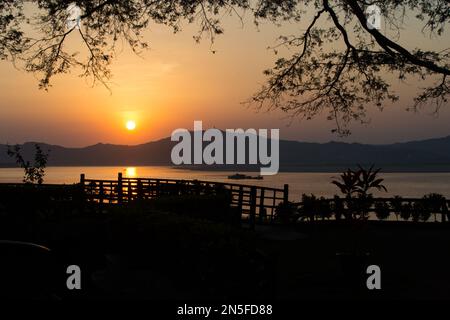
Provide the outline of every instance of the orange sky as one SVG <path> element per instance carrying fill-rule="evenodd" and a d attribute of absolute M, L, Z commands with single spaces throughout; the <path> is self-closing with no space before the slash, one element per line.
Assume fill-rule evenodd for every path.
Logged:
<path fill-rule="evenodd" d="M 142 143 L 168 136 L 176 128 L 192 128 L 194 120 L 202 120 L 205 128 L 214 126 L 218 128 L 280 128 L 281 137 L 306 141 L 317 141 L 340 140 L 337 136 L 330 133 L 334 123 L 325 120 L 326 114 L 312 121 L 294 122 L 289 126 L 289 122 L 281 112 L 259 113 L 240 104 L 255 92 L 264 81 L 263 70 L 271 66 L 276 59 L 267 47 L 274 44 L 278 35 L 299 33 L 303 25 L 293 24 L 277 28 L 269 24 L 261 26 L 258 33 L 249 16 L 243 30 L 237 18 L 227 18 L 224 24 L 225 34 L 217 38 L 213 48 L 218 52 L 212 55 L 208 39 L 197 45 L 192 37 L 196 30 L 196 25 L 187 25 L 180 34 L 174 34 L 168 27 L 153 25 L 145 35 L 151 48 L 138 58 L 126 48 L 113 63 L 112 94 L 102 86 L 92 88 L 85 80 L 77 76 L 77 71 L 53 79 L 53 87 L 47 92 L 38 89 L 38 82 L 35 76 L 16 69 L 7 62 L 0 62 L 0 143 L 20 143 L 26 141 L 41 141 L 68 146 L 83 146 L 99 142 L 126 144 Z M 450 135 L 450 110 L 442 110 L 439 118 L 432 117 L 425 111 L 420 114 L 407 113 L 405 109 L 415 92 L 416 83 L 395 84 L 402 96 L 400 102 L 382 112 L 371 110 L 370 114 L 372 121 L 368 126 L 352 125 L 353 135 L 344 140 L 374 143 L 381 143 Z M 418 38 L 407 27 L 401 43 L 409 48 L 425 43 L 428 47 L 436 49 L 450 47 L 450 37 L 436 39 Z M 136 120 L 137 129 L 131 133 L 124 128 L 127 120 Z M 81 43 L 74 33 L 69 40 L 70 47 L 76 50 Z"/>

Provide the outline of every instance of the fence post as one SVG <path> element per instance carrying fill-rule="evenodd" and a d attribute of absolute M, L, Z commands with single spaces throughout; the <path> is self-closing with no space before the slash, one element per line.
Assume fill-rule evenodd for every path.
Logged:
<path fill-rule="evenodd" d="M 132 180 L 128 179 L 127 196 L 128 194 L 128 202 L 131 202 L 132 200 L 133 193 L 131 181 Z"/>
<path fill-rule="evenodd" d="M 137 181 L 136 189 L 137 193 L 137 200 L 140 201 L 144 199 L 143 188 L 142 182 L 141 179 L 138 178 Z"/>
<path fill-rule="evenodd" d="M 283 203 L 286 204 L 288 203 L 289 199 L 289 186 L 288 184 L 284 184 L 283 199 Z"/>
<path fill-rule="evenodd" d="M 243 198 L 243 187 L 241 186 L 239 187 L 238 200 L 238 209 L 240 213 L 241 217 L 242 220 L 242 214 Z"/>
<path fill-rule="evenodd" d="M 102 204 L 103 204 L 104 200 L 104 192 L 103 181 L 100 181 L 99 190 L 99 203 Z"/>
<path fill-rule="evenodd" d="M 118 203 L 121 204 L 122 204 L 123 198 L 123 189 L 122 178 L 122 174 L 120 171 L 118 174 L 117 194 L 118 196 Z"/>
<path fill-rule="evenodd" d="M 158 180 L 157 179 L 156 184 L 155 197 L 159 197 L 160 195 L 160 181 Z"/>
<path fill-rule="evenodd" d="M 81 174 L 80 175 L 80 185 L 78 193 L 79 191 L 80 200 L 84 201 L 86 200 L 85 183 L 85 174 L 83 173 Z"/>
<path fill-rule="evenodd" d="M 251 187 L 250 200 L 250 215 L 249 220 L 250 224 L 250 228 L 253 229 L 255 228 L 256 212 L 256 204 L 257 190 L 255 186 L 253 186 Z"/>
<path fill-rule="evenodd" d="M 261 190 L 260 198 L 259 211 L 259 218 L 260 222 L 263 222 L 265 220 L 266 216 L 266 212 L 264 204 L 265 196 L 265 191 L 263 187 Z"/>

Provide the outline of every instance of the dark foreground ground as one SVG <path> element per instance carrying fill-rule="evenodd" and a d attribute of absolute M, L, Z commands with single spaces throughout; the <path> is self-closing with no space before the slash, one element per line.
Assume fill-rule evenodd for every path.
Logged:
<path fill-rule="evenodd" d="M 230 225 L 153 209 L 129 206 L 102 211 L 77 211 L 52 213 L 36 212 L 30 215 L 21 211 L 13 214 L 3 209 L 0 219 L 0 240 L 28 241 L 51 248 L 51 260 L 34 255 L 18 257 L 19 253 L 1 246 L 2 279 L 8 281 L 9 286 L 2 286 L 0 295 L 9 298 L 77 299 L 132 299 L 230 301 L 246 299 L 272 301 L 283 299 L 450 299 L 450 231 L 448 225 L 436 223 L 421 224 L 389 222 L 354 223 L 330 221 L 322 221 L 290 227 L 282 226 L 258 226 L 254 232 L 243 226 Z M 66 286 L 67 275 L 66 270 L 69 265 L 79 265 L 82 273 L 82 290 L 68 290 Z M 368 290 L 366 286 L 366 267 L 373 264 L 381 268 L 381 290 Z"/>
<path fill-rule="evenodd" d="M 432 223 L 420 224 L 389 222 L 372 222 L 364 226 L 337 225 L 336 223 L 319 223 L 298 228 L 307 238 L 288 242 L 285 247 L 282 242 L 274 244 L 281 252 L 277 270 L 280 279 L 276 297 L 289 299 L 306 298 L 319 299 L 323 298 L 336 299 L 346 298 L 357 299 L 450 299 L 450 233 L 448 227 Z M 366 281 L 369 276 L 366 272 L 367 265 L 378 265 L 381 270 L 381 290 L 368 291 Z"/>

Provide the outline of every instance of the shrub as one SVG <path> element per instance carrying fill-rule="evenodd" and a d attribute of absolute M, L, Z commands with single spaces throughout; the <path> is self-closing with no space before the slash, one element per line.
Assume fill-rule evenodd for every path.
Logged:
<path fill-rule="evenodd" d="M 296 206 L 292 203 L 290 202 L 286 202 L 288 203 L 280 202 L 275 209 L 275 219 L 283 223 L 289 223 L 296 222 L 300 217 L 300 215 L 298 211 Z"/>
<path fill-rule="evenodd" d="M 412 203 L 406 203 L 401 206 L 400 217 L 404 220 L 406 221 L 409 220 L 412 214 L 413 208 L 411 204 Z"/>
<path fill-rule="evenodd" d="M 300 215 L 303 220 L 308 219 L 311 221 L 314 221 L 317 214 L 317 209 L 316 196 L 312 194 L 309 196 L 306 194 L 302 194 L 301 205 L 299 209 Z"/>
<path fill-rule="evenodd" d="M 396 196 L 390 201 L 390 205 L 393 211 L 396 216 L 397 221 L 400 214 L 401 216 L 403 198 L 400 196 Z"/>
<path fill-rule="evenodd" d="M 426 221 L 430 218 L 431 214 L 430 212 L 426 207 L 423 201 L 416 201 L 412 206 L 412 211 L 411 215 L 414 222 L 422 221 Z"/>
<path fill-rule="evenodd" d="M 316 201 L 317 203 L 317 208 L 318 216 L 321 217 L 322 221 L 324 219 L 328 219 L 331 217 L 332 213 L 332 208 L 329 201 L 323 197 L 322 197 Z"/>
<path fill-rule="evenodd" d="M 435 221 L 437 220 L 436 217 L 436 213 L 442 213 L 443 215 L 447 208 L 447 205 L 446 198 L 440 194 L 435 193 L 431 193 L 426 195 L 423 197 L 423 203 L 425 208 L 429 213 L 433 213 L 435 217 Z"/>
<path fill-rule="evenodd" d="M 335 200 L 332 202 L 331 209 L 333 213 L 336 220 L 340 220 L 341 218 L 345 217 L 345 212 L 344 203 L 342 199 L 337 195 L 335 195 L 333 199 Z"/>
<path fill-rule="evenodd" d="M 346 200 L 349 213 L 352 217 L 352 219 L 356 219 L 365 220 L 368 218 L 368 214 L 372 206 L 374 199 L 373 201 L 373 196 L 369 194 L 370 195 L 360 195 L 356 198 L 348 199 Z"/>
<path fill-rule="evenodd" d="M 388 218 L 389 218 L 391 209 L 388 203 L 387 203 L 383 201 L 379 201 L 375 202 L 375 211 L 376 215 L 379 220 L 384 220 Z"/>

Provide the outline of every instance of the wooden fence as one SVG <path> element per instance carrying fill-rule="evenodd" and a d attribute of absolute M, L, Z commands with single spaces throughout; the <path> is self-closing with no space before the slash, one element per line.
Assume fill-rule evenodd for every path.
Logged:
<path fill-rule="evenodd" d="M 80 183 L 87 199 L 89 201 L 101 204 L 120 204 L 130 202 L 137 200 L 145 200 L 157 198 L 163 196 L 200 195 L 216 194 L 220 192 L 228 192 L 231 197 L 231 206 L 236 208 L 240 211 L 243 218 L 249 220 L 252 226 L 257 219 L 263 222 L 271 221 L 274 219 L 275 209 L 280 202 L 288 202 L 289 188 L 286 183 L 283 189 L 228 183 L 193 180 L 160 179 L 152 178 L 124 178 L 120 172 L 117 180 L 106 180 L 86 179 L 85 175 L 81 173 Z"/>

